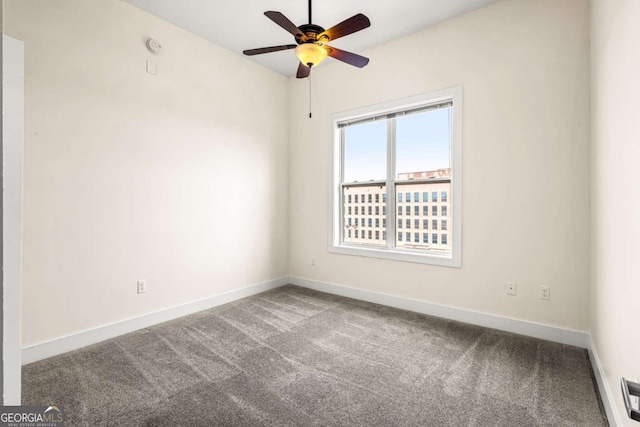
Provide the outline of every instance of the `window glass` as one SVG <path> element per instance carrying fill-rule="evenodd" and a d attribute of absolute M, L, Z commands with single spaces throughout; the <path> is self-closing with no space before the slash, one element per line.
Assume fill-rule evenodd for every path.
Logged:
<path fill-rule="evenodd" d="M 366 182 L 372 180 L 386 180 L 386 156 L 387 150 L 386 121 L 375 121 L 351 126 L 344 128 L 344 183 L 361 182 Z M 364 202 L 364 195 L 362 195 L 362 202 Z"/>
<path fill-rule="evenodd" d="M 401 116 L 396 118 L 396 172 L 399 180 L 423 178 L 412 174 L 430 171 L 436 171 L 440 169 L 450 169 L 451 165 L 450 159 L 451 155 L 451 135 L 450 108 L 440 108 Z"/>

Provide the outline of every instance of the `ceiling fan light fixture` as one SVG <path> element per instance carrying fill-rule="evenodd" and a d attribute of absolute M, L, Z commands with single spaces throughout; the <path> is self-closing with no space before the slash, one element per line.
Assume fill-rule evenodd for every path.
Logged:
<path fill-rule="evenodd" d="M 296 47 L 295 52 L 301 63 L 309 67 L 316 66 L 321 62 L 328 56 L 328 52 L 324 47 L 314 43 L 303 43 Z"/>

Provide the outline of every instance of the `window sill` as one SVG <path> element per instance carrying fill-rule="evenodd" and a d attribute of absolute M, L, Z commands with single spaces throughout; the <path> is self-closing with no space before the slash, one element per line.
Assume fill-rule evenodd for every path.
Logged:
<path fill-rule="evenodd" d="M 331 253 L 385 259 L 407 262 L 434 265 L 457 268 L 461 268 L 461 262 L 460 257 L 453 254 L 421 253 L 414 251 L 408 250 L 353 246 L 347 245 L 329 245 L 329 252 Z"/>

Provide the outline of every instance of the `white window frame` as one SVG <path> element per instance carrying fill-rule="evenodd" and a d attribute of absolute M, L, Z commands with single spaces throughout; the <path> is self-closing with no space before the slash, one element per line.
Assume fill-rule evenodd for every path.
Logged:
<path fill-rule="evenodd" d="M 462 85 L 445 89 L 334 114 L 331 117 L 331 131 L 332 139 L 330 164 L 328 218 L 328 249 L 330 253 L 379 258 L 459 268 L 462 264 L 462 112 Z M 386 247 L 378 247 L 340 243 L 341 229 L 342 202 L 341 179 L 343 166 L 342 139 L 341 135 L 342 131 L 337 124 L 341 122 L 418 108 L 447 101 L 452 101 L 451 128 L 451 166 L 452 172 L 451 191 L 448 195 L 450 200 L 449 221 L 452 227 L 448 237 L 452 243 L 452 250 L 450 254 L 435 253 L 417 249 Z M 395 209 L 387 209 L 387 236 L 396 236 L 398 231 L 396 227 L 397 214 Z M 387 160 L 387 183 L 395 172 L 395 153 L 388 143 Z M 391 200 L 397 206 L 395 190 L 394 185 L 387 185 L 387 201 Z"/>

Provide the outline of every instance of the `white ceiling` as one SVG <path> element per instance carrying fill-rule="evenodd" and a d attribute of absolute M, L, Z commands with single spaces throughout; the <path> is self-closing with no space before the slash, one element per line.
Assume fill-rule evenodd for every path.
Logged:
<path fill-rule="evenodd" d="M 308 2 L 302 0 L 123 0 L 163 19 L 239 54 L 244 50 L 284 44 L 296 44 L 293 36 L 262 14 L 269 10 L 279 11 L 298 26 L 308 23 Z M 313 23 L 327 29 L 357 13 L 364 13 L 371 20 L 371 27 L 337 40 L 330 44 L 338 48 L 360 54 L 370 48 L 496 1 L 491 0 L 315 0 L 313 4 Z M 286 76 L 295 75 L 298 63 L 292 50 L 247 57 Z M 335 61 L 330 57 L 326 62 Z"/>

